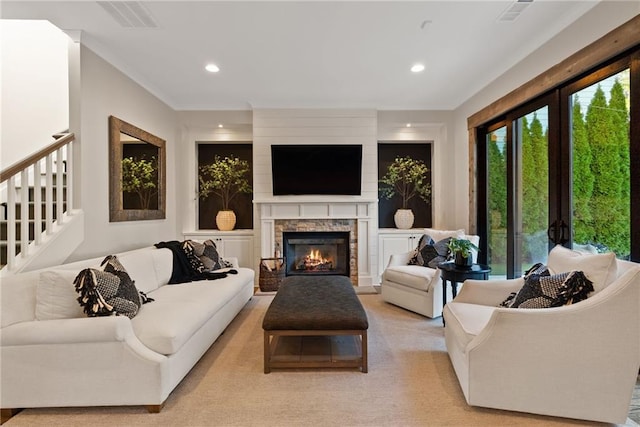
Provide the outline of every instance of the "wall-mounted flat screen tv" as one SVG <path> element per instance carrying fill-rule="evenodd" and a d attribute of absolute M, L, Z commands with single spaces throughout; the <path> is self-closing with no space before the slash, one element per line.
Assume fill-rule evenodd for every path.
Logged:
<path fill-rule="evenodd" d="M 361 195 L 362 155 L 362 145 L 271 145 L 273 195 Z"/>

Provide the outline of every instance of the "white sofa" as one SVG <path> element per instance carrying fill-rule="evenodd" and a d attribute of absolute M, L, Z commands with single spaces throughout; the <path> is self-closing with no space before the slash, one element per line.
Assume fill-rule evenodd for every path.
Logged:
<path fill-rule="evenodd" d="M 640 364 L 640 265 L 612 258 L 610 263 L 598 255 L 586 255 L 555 247 L 549 255 L 548 266 L 554 272 L 581 270 L 594 284 L 595 292 L 585 300 L 573 304 L 552 308 L 531 309 L 497 307 L 513 292 L 517 292 L 525 282 L 522 278 L 484 281 L 468 280 L 454 301 L 447 304 L 444 310 L 446 347 L 468 405 L 620 424 L 625 423 Z"/>
<path fill-rule="evenodd" d="M 442 316 L 443 297 L 442 282 L 439 269 L 415 265 L 407 265 L 416 251 L 410 251 L 404 253 L 392 255 L 386 268 L 382 275 L 381 290 L 381 296 L 385 301 L 425 316 L 432 318 Z M 465 234 L 463 230 L 443 230 L 425 229 L 425 233 L 431 236 L 435 242 L 448 237 L 455 237 L 468 239 L 477 246 L 479 242 L 479 236 Z M 474 250 L 473 261 L 477 262 L 477 254 Z M 451 296 L 450 286 L 447 290 L 449 300 Z"/>
<path fill-rule="evenodd" d="M 238 273 L 223 278 L 168 285 L 172 272 L 173 256 L 171 249 L 149 247 L 117 254 L 138 289 L 156 301 L 142 305 L 137 315 L 131 319 L 124 316 L 86 317 L 75 299 L 75 290 L 69 281 L 83 268 L 98 267 L 103 257 L 59 266 L 54 268 L 20 274 L 2 279 L 0 296 L 1 314 L 0 347 L 0 406 L 6 419 L 16 408 L 131 405 L 144 405 L 152 412 L 158 412 L 169 395 L 254 294 L 254 270 L 235 267 Z M 67 305 L 66 311 L 74 311 L 73 302 L 77 305 L 75 314 L 56 314 L 57 308 L 51 309 L 50 300 L 55 304 Z M 52 280 L 62 282 L 55 288 L 55 296 L 50 293 Z"/>

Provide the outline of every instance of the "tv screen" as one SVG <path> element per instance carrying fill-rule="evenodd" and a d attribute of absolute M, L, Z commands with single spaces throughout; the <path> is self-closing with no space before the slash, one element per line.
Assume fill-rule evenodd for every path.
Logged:
<path fill-rule="evenodd" d="M 273 195 L 361 195 L 362 145 L 271 145 L 272 165 Z"/>

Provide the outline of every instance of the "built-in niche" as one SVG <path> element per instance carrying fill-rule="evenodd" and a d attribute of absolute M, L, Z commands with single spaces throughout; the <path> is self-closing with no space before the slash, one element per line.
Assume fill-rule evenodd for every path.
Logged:
<path fill-rule="evenodd" d="M 429 170 L 428 182 L 431 184 L 432 180 L 432 167 L 431 163 L 432 155 L 432 144 L 425 142 L 389 142 L 378 142 L 378 177 L 382 178 L 385 174 L 389 165 L 393 162 L 396 157 L 405 157 L 409 156 L 414 159 L 424 161 Z M 415 218 L 413 228 L 423 228 L 432 226 L 432 214 L 433 194 L 429 205 L 416 196 L 410 200 L 408 208 L 412 209 Z M 394 215 L 397 209 L 402 207 L 400 197 L 397 195 L 390 199 L 385 199 L 379 196 L 379 228 L 395 228 Z"/>
<path fill-rule="evenodd" d="M 110 222 L 161 219 L 165 219 L 165 173 L 166 153 L 165 140 L 113 116 L 109 116 L 109 145 L 110 195 Z"/>
<path fill-rule="evenodd" d="M 248 178 L 251 186 L 253 186 L 253 176 L 252 145 L 251 141 L 238 141 L 231 143 L 223 143 L 203 141 L 196 142 L 197 148 L 197 155 L 198 173 L 200 167 L 210 163 L 218 156 L 222 158 L 227 157 L 236 157 L 249 163 L 251 170 Z M 236 222 L 235 229 L 253 229 L 253 194 L 240 194 L 230 202 L 230 207 L 234 212 L 236 216 Z M 217 229 L 215 217 L 217 213 L 223 207 L 221 202 L 217 197 L 198 198 L 198 216 L 197 221 L 199 230 L 213 230 Z"/>

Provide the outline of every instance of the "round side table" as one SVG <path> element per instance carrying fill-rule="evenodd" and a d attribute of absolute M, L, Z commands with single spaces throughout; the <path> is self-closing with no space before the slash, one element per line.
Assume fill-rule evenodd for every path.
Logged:
<path fill-rule="evenodd" d="M 478 264 L 474 264 L 468 267 L 462 267 L 458 266 L 453 262 L 447 262 L 437 265 L 441 272 L 443 291 L 443 309 L 447 302 L 447 282 L 450 282 L 452 289 L 452 295 L 454 299 L 457 295 L 458 283 L 461 283 L 468 279 L 483 280 L 487 280 L 491 269 L 486 265 Z M 443 317 L 443 326 L 444 324 L 444 315 Z"/>

